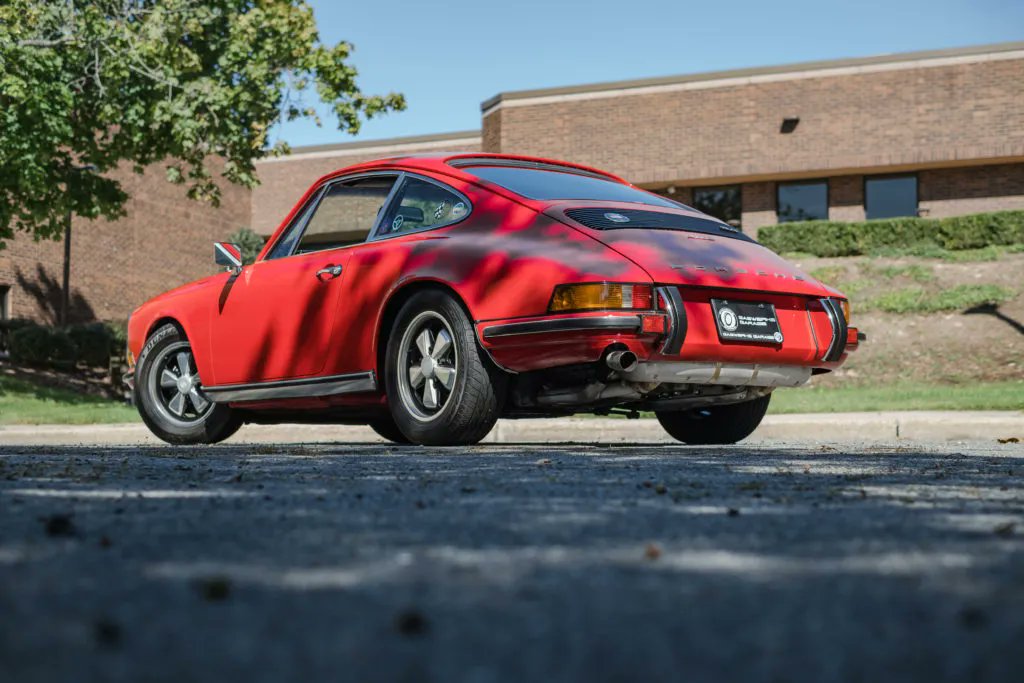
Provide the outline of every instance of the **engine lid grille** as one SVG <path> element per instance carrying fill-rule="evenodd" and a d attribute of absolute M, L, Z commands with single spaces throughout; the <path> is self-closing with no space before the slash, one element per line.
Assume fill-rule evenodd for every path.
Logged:
<path fill-rule="evenodd" d="M 566 216 L 592 229 L 601 230 L 634 229 L 677 230 L 716 235 L 752 242 L 754 241 L 736 228 L 712 218 L 704 218 L 688 215 L 636 209 L 590 208 L 573 208 L 565 211 Z"/>

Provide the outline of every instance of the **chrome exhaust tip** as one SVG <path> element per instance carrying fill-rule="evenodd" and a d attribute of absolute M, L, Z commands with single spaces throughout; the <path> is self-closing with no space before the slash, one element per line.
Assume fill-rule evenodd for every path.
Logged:
<path fill-rule="evenodd" d="M 609 368 L 618 372 L 628 372 L 636 367 L 638 359 L 635 353 L 627 350 L 623 351 L 613 351 L 606 356 L 606 363 Z"/>

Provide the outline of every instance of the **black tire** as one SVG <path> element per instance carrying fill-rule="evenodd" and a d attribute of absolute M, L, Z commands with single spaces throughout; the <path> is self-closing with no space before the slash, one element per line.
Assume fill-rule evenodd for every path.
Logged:
<path fill-rule="evenodd" d="M 479 347 L 471 321 L 459 303 L 443 292 L 431 289 L 414 295 L 398 313 L 388 340 L 385 369 L 385 388 L 392 417 L 398 429 L 411 443 L 435 446 L 469 445 L 479 442 L 493 427 L 501 411 L 507 384 L 507 376 L 490 361 Z M 444 353 L 438 355 L 437 361 L 429 361 L 418 342 L 423 330 L 435 330 L 434 336 L 426 336 L 434 352 L 443 333 L 448 334 Z M 412 366 L 428 369 L 420 372 L 424 382 L 413 387 Z M 435 388 L 428 402 L 428 382 Z M 449 378 L 450 388 L 443 382 L 444 377 Z"/>
<path fill-rule="evenodd" d="M 661 425 L 672 437 L 684 443 L 694 445 L 716 445 L 737 443 L 751 434 L 760 424 L 769 405 L 771 394 L 740 403 L 722 405 L 682 411 L 655 411 L 656 416 Z"/>
<path fill-rule="evenodd" d="M 191 360 L 191 349 L 187 339 L 174 325 L 168 324 L 159 328 L 149 337 L 137 361 L 135 375 L 134 401 L 143 420 L 152 433 L 165 442 L 176 445 L 209 444 L 220 442 L 235 433 L 243 423 L 241 417 L 226 405 L 211 403 L 202 391 L 197 370 L 193 370 L 195 360 L 183 364 L 192 366 L 184 373 L 180 373 L 182 362 L 177 360 L 184 352 Z M 181 415 L 175 413 L 171 403 L 180 389 L 161 384 L 164 370 L 194 378 L 192 385 L 198 397 L 192 398 L 192 392 L 181 393 L 182 399 L 176 405 L 183 406 Z"/>
<path fill-rule="evenodd" d="M 399 445 L 409 445 L 412 443 L 399 429 L 390 412 L 377 418 L 368 423 L 368 426 L 377 434 L 383 438 Z"/>

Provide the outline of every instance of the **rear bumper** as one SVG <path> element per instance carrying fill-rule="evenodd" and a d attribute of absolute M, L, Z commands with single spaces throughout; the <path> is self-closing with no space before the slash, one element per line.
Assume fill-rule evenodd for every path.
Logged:
<path fill-rule="evenodd" d="M 483 347 L 498 365 L 511 372 L 526 372 L 599 361 L 611 346 L 632 351 L 641 361 L 700 363 L 704 366 L 744 367 L 739 376 L 757 377 L 753 368 L 793 367 L 801 370 L 776 386 L 793 386 L 804 382 L 812 369 L 832 370 L 841 366 L 850 352 L 856 349 L 863 336 L 857 329 L 847 325 L 838 299 L 775 294 L 770 292 L 738 292 L 734 290 L 704 290 L 658 285 L 658 309 L 646 311 L 599 311 L 476 322 L 476 331 Z M 747 343 L 720 339 L 710 301 L 712 297 L 769 302 L 773 305 L 785 342 L 779 344 Z"/>

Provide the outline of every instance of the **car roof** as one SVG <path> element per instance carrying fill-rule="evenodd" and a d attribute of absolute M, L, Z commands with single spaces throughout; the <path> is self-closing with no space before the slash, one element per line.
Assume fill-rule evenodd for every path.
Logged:
<path fill-rule="evenodd" d="M 475 176 L 461 168 L 467 165 L 484 165 L 500 163 L 504 165 L 519 166 L 530 168 L 542 167 L 546 170 L 557 170 L 562 167 L 567 171 L 581 172 L 606 178 L 612 181 L 629 185 L 628 181 L 607 171 L 575 163 L 533 156 L 508 154 L 453 152 L 433 152 L 429 153 L 399 155 L 361 162 L 338 170 L 324 176 L 318 183 L 331 178 L 355 172 L 393 168 L 419 169 L 476 180 Z"/>

